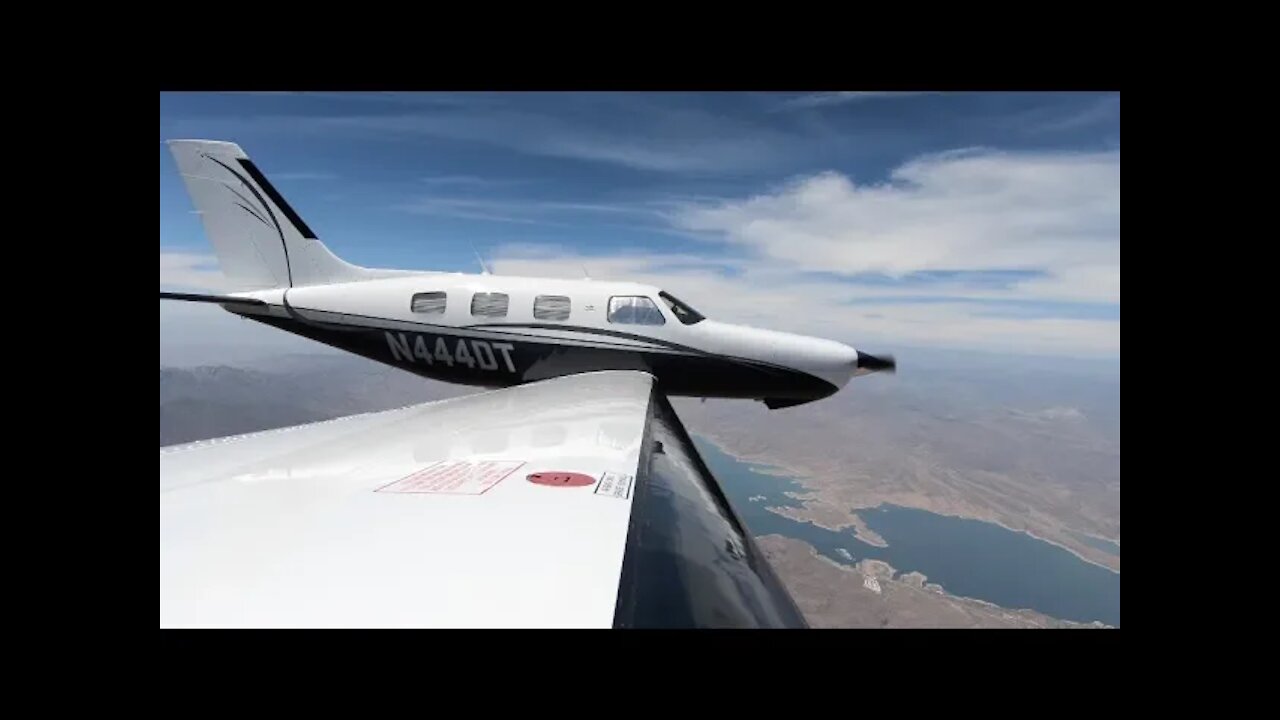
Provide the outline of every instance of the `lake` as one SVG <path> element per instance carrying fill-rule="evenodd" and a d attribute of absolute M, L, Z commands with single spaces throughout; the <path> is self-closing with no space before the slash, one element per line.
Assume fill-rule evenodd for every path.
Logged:
<path fill-rule="evenodd" d="M 806 493 L 803 486 L 791 478 L 765 474 L 776 469 L 740 462 L 704 438 L 696 437 L 694 443 L 755 536 L 777 534 L 807 542 L 823 555 L 846 566 L 866 558 L 888 562 L 897 573 L 920 572 L 953 595 L 974 598 L 1012 609 L 1031 609 L 1056 618 L 1084 622 L 1098 621 L 1120 627 L 1120 574 L 1084 560 L 1055 545 L 992 523 L 941 515 L 917 509 L 888 505 L 857 511 L 866 524 L 889 544 L 886 548 L 875 547 L 856 539 L 851 528 L 836 532 L 778 515 L 765 507 L 802 506 L 785 492 Z"/>

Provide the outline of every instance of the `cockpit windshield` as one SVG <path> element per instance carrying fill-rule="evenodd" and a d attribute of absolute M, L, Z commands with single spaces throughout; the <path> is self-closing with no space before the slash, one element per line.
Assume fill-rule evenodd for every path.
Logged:
<path fill-rule="evenodd" d="M 672 312 L 683 324 L 692 325 L 697 323 L 705 319 L 703 315 L 699 313 L 690 306 L 664 291 L 660 291 L 659 295 Z"/>

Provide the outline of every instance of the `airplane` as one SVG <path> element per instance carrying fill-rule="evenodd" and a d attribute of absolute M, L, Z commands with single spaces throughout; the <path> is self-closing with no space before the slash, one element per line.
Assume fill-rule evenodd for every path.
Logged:
<path fill-rule="evenodd" d="M 167 143 L 225 276 L 243 290 L 218 295 L 161 291 L 161 300 L 214 303 L 228 312 L 435 380 L 485 388 L 489 391 L 434 403 L 270 431 L 161 448 L 161 625 L 165 627 L 806 627 L 801 615 L 694 446 L 667 397 L 758 399 L 772 410 L 822 400 L 863 374 L 897 371 L 894 357 L 866 353 L 839 342 L 715 321 L 664 289 L 640 283 L 364 268 L 335 257 L 236 143 L 208 140 L 172 140 Z"/>

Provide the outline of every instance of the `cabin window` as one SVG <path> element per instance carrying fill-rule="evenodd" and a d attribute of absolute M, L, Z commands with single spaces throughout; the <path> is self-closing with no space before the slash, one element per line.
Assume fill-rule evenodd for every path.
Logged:
<path fill-rule="evenodd" d="M 509 296 L 503 293 L 475 293 L 472 298 L 471 305 L 471 312 L 472 316 L 489 317 L 504 317 L 508 314 Z"/>
<path fill-rule="evenodd" d="M 657 305 L 652 299 L 642 296 L 622 296 L 610 298 L 608 309 L 608 319 L 609 323 L 648 325 L 665 325 L 665 319 Z"/>
<path fill-rule="evenodd" d="M 446 292 L 427 292 L 414 294 L 411 301 L 411 311 L 415 313 L 424 314 L 444 314 L 446 307 Z"/>
<path fill-rule="evenodd" d="M 660 298 L 665 302 L 671 311 L 683 324 L 692 325 L 704 320 L 706 317 L 699 313 L 687 304 L 662 290 L 659 294 Z"/>
<path fill-rule="evenodd" d="M 563 321 L 569 319 L 571 307 L 570 297 L 562 296 L 540 295 L 535 298 L 533 314 L 536 319 Z"/>

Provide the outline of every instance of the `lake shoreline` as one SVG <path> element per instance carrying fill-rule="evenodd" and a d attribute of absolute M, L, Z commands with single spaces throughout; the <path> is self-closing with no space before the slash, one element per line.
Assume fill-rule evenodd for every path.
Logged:
<path fill-rule="evenodd" d="M 951 594 L 937 584 L 927 582 L 923 574 L 897 572 L 895 577 L 886 577 L 886 571 L 897 570 L 885 561 L 871 560 L 853 566 L 840 563 L 824 555 L 805 541 L 774 533 L 767 533 L 759 538 L 761 548 L 783 577 L 794 586 L 794 599 L 813 628 L 973 628 L 1032 629 L 1071 628 L 1105 628 L 1114 627 L 1101 622 L 1081 622 L 1063 619 L 1030 609 L 1009 609 L 981 599 Z M 866 582 L 868 575 L 877 578 L 877 583 Z"/>
<path fill-rule="evenodd" d="M 889 501 L 867 503 L 853 513 L 842 508 L 853 498 L 863 500 L 855 492 L 838 492 L 838 505 L 832 504 L 832 494 L 808 491 L 802 476 L 787 476 L 779 466 L 763 466 L 724 449 L 713 437 L 697 435 L 699 449 L 755 537 L 777 535 L 795 540 L 832 563 L 852 570 L 858 567 L 893 567 L 902 578 L 891 578 L 908 586 L 919 584 L 955 602 L 983 603 L 1010 613 L 1025 610 L 1064 622 L 1118 625 L 1119 574 L 1026 530 L 1016 530 L 1003 523 Z M 875 534 L 880 543 L 869 543 L 850 529 L 856 524 Z M 801 591 L 811 598 L 830 592 L 817 586 Z M 879 595 L 876 583 L 869 579 L 861 591 Z M 945 605 L 933 606 L 939 616 L 948 614 Z"/>
<path fill-rule="evenodd" d="M 1079 550 L 1055 540 L 1043 537 L 1029 530 L 1014 528 L 997 519 L 962 513 L 944 511 L 912 504 L 894 503 L 882 500 L 873 504 L 855 504 L 849 510 L 851 516 L 861 510 L 873 510 L 886 504 L 928 512 L 938 515 L 993 524 L 1012 532 L 1023 534 L 1066 551 L 1082 561 L 1108 570 L 1117 575 L 1121 574 L 1119 569 L 1082 554 Z M 774 461 L 751 458 L 727 448 L 723 440 L 709 434 L 704 433 L 696 436 L 713 444 L 723 453 L 742 463 L 753 466 L 766 466 L 767 470 L 750 469 L 758 474 L 788 479 L 802 486 L 810 496 L 815 496 L 822 490 L 811 485 L 816 481 L 805 473 Z M 793 520 L 808 522 L 782 513 L 777 513 Z M 841 528 L 854 525 L 851 521 Z M 835 529 L 813 523 L 826 529 Z"/>

